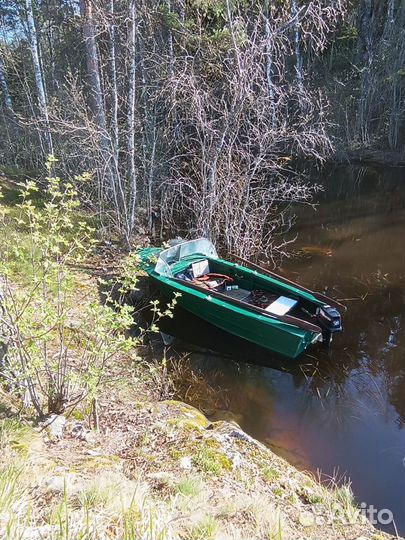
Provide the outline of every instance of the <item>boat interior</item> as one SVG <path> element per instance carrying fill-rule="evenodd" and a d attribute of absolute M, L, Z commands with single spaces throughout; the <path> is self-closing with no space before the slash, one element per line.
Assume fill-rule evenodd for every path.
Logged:
<path fill-rule="evenodd" d="M 213 291 L 229 298 L 231 302 L 243 303 L 264 310 L 270 315 L 282 317 L 286 315 L 298 318 L 304 321 L 313 321 L 316 314 L 316 305 L 304 298 L 297 292 L 293 291 L 282 283 L 257 272 L 253 272 L 235 264 L 219 259 L 215 259 L 190 257 L 191 261 L 182 260 L 183 265 L 177 264 L 173 277 L 194 286 Z"/>

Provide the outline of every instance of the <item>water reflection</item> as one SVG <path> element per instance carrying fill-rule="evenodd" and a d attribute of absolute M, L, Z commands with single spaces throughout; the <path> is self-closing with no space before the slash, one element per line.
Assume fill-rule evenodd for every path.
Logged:
<path fill-rule="evenodd" d="M 162 330 L 177 337 L 171 348 L 179 353 L 191 351 L 190 362 L 205 375 L 207 382 L 227 394 L 227 408 L 235 415 L 244 429 L 302 468 L 350 476 L 357 499 L 382 508 L 390 508 L 394 513 L 398 531 L 404 533 L 404 434 L 405 412 L 404 323 L 404 171 L 400 169 L 380 169 L 351 166 L 331 171 L 323 171 L 321 180 L 324 186 L 316 212 L 306 207 L 299 209 L 299 236 L 295 246 L 297 257 L 286 262 L 281 271 L 286 276 L 305 285 L 343 300 L 349 308 L 343 319 L 344 332 L 336 336 L 329 351 L 320 347 L 310 350 L 298 363 L 284 362 L 257 347 L 232 337 L 179 309 L 173 322 L 168 321 Z"/>

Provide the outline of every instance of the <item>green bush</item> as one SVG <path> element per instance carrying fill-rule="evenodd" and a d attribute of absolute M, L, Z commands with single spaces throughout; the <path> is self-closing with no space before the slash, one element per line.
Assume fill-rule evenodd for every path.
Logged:
<path fill-rule="evenodd" d="M 111 294 L 107 294 L 106 302 L 100 303 L 98 296 L 80 285 L 73 267 L 85 259 L 94 245 L 93 230 L 79 213 L 79 202 L 73 184 L 49 175 L 41 202 L 37 204 L 39 187 L 34 181 L 27 181 L 20 189 L 21 202 L 11 209 L 4 208 L 0 215 L 4 225 L 0 234 L 0 277 L 3 289 L 0 307 L 0 342 L 7 345 L 7 354 L 0 364 L 0 373 L 9 390 L 13 391 L 25 404 L 33 407 L 39 416 L 71 410 L 83 400 L 94 403 L 107 369 L 120 354 L 136 360 L 136 349 L 141 337 L 130 337 L 129 331 L 133 324 L 133 307 L 114 300 Z M 124 293 L 136 287 L 138 256 L 133 252 L 125 259 L 120 291 Z M 174 306 L 175 301 L 164 312 L 160 312 L 158 304 L 154 304 L 155 319 L 165 315 Z M 47 164 L 50 175 L 55 159 L 51 157 Z"/>

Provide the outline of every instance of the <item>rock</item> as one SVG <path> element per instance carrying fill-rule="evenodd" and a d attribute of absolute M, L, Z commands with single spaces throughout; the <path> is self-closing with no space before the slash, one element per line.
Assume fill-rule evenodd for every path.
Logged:
<path fill-rule="evenodd" d="M 176 420 L 176 425 L 179 427 L 191 427 L 193 426 L 202 430 L 207 428 L 210 424 L 206 417 L 197 409 L 194 407 L 185 403 L 174 400 L 165 400 L 160 403 L 160 407 L 166 409 L 169 415 Z"/>
<path fill-rule="evenodd" d="M 66 489 L 66 491 L 70 492 L 74 491 L 73 486 L 76 482 L 76 477 L 72 474 L 67 474 L 63 476 L 52 476 L 45 481 L 45 485 L 50 492 L 59 493 L 63 493 Z"/>
<path fill-rule="evenodd" d="M 192 468 L 192 460 L 190 456 L 185 456 L 180 459 L 179 466 L 183 469 L 187 470 L 191 470 Z"/>
<path fill-rule="evenodd" d="M 230 457 L 232 464 L 232 468 L 235 469 L 241 467 L 243 461 L 240 453 L 238 452 L 236 452 L 227 456 Z"/>
<path fill-rule="evenodd" d="M 243 415 L 235 413 L 229 410 L 218 410 L 216 411 L 210 415 L 210 420 L 214 422 L 219 421 L 224 421 L 236 424 L 239 427 L 243 419 Z"/>
<path fill-rule="evenodd" d="M 76 422 L 72 427 L 70 432 L 72 436 L 78 439 L 84 441 L 89 442 L 91 441 L 93 437 L 93 433 L 89 430 L 85 428 L 81 422 Z"/>
<path fill-rule="evenodd" d="M 48 430 L 51 436 L 57 439 L 62 439 L 63 437 L 65 427 L 66 423 L 66 418 L 62 415 L 53 414 L 48 417 L 44 423 L 44 425 Z"/>
<path fill-rule="evenodd" d="M 99 456 L 104 456 L 104 454 L 103 453 L 99 451 L 89 449 L 91 450 L 85 450 L 84 454 L 87 455 L 94 457 Z"/>
<path fill-rule="evenodd" d="M 305 527 L 309 527 L 313 525 L 314 525 L 315 520 L 315 516 L 311 513 L 306 511 L 301 513 L 300 512 L 299 519 L 300 524 L 304 526 Z"/>

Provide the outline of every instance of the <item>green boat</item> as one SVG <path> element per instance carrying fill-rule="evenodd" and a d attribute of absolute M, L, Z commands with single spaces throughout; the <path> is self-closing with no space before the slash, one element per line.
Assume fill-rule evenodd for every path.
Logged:
<path fill-rule="evenodd" d="M 179 293 L 177 301 L 181 307 L 227 332 L 288 358 L 296 358 L 315 342 L 330 342 L 333 333 L 341 331 L 342 327 L 339 309 L 346 309 L 342 304 L 323 295 L 305 288 L 271 272 L 239 258 L 240 264 L 219 258 L 213 244 L 204 237 L 189 241 L 180 241 L 167 249 L 155 248 L 145 248 L 140 250 L 141 265 L 162 293 L 169 299 L 173 298 L 175 293 Z"/>

